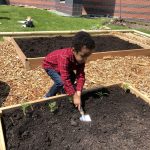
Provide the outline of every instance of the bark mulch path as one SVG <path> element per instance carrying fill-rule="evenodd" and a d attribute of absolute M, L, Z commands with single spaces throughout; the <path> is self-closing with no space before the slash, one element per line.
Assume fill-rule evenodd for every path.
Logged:
<path fill-rule="evenodd" d="M 0 76 L 0 102 L 3 106 L 7 106 L 24 102 L 28 101 L 35 100 L 42 98 L 52 84 L 53 82 L 47 75 L 41 67 L 41 66 L 33 70 L 27 71 L 24 67 L 17 54 L 14 47 L 11 43 L 5 41 L 0 43 L 0 71 L 1 69 Z M 122 82 L 122 81 L 131 83 L 139 90 L 144 94 L 148 95 L 150 98 L 150 80 L 149 76 L 150 72 L 150 61 L 149 57 L 131 57 L 115 57 L 107 59 L 102 59 L 92 62 L 87 63 L 85 72 L 86 74 L 86 81 L 85 88 L 89 88 L 101 85 L 106 85 L 114 83 Z"/>

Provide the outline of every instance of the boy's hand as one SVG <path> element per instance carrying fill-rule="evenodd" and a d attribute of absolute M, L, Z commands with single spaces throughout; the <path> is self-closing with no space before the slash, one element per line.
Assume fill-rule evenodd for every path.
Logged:
<path fill-rule="evenodd" d="M 78 91 L 73 95 L 73 101 L 76 108 L 77 106 L 79 111 L 80 111 L 81 101 L 81 93 L 82 92 Z"/>

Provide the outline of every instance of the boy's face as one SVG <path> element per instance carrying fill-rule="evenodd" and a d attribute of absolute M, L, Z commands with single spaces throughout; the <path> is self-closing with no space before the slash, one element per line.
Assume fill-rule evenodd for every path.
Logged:
<path fill-rule="evenodd" d="M 87 48 L 85 47 L 87 46 L 83 46 L 81 49 L 81 51 L 77 52 L 73 51 L 74 53 L 75 59 L 76 57 L 77 62 L 81 64 L 86 62 L 87 58 L 91 55 L 92 52 L 93 51 Z"/>

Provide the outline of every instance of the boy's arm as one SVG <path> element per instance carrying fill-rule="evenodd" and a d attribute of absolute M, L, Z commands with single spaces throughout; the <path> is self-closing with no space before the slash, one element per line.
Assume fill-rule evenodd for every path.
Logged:
<path fill-rule="evenodd" d="M 76 76 L 77 84 L 76 91 L 80 91 L 81 92 L 83 88 L 85 81 L 85 73 L 84 72 L 85 64 L 86 63 L 82 64 L 78 67 Z"/>
<path fill-rule="evenodd" d="M 70 96 L 75 94 L 75 90 L 72 84 L 70 79 L 69 68 L 70 67 L 69 64 L 69 58 L 64 57 L 66 58 L 61 58 L 61 60 L 59 62 L 59 66 L 61 77 L 62 80 L 64 84 L 64 88 L 67 94 L 70 95 Z"/>

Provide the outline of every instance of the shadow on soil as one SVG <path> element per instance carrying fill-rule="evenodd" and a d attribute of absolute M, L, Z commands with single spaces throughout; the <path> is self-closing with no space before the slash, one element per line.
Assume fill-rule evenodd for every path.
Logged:
<path fill-rule="evenodd" d="M 6 99 L 10 91 L 10 86 L 6 83 L 2 81 L 0 81 L 0 105 L 1 107 L 3 103 Z"/>

